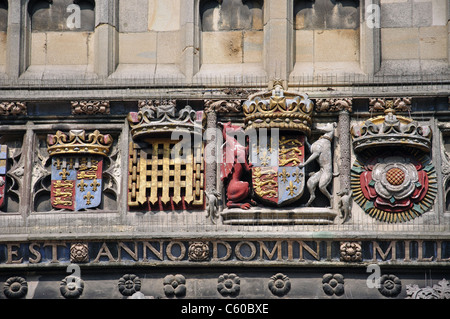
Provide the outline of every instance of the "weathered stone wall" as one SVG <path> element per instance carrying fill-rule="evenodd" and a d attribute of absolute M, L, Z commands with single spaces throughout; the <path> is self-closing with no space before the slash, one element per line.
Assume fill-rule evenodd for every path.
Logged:
<path fill-rule="evenodd" d="M 286 0 L 248 1 L 233 0 L 215 1 L 161 1 L 136 0 L 123 2 L 89 1 L 80 2 L 80 27 L 69 29 L 67 23 L 74 11 L 66 10 L 73 2 L 65 0 L 50 4 L 46 1 L 34 1 L 27 4 L 11 3 L 8 8 L 4 3 L 0 9 L 0 30 L 4 44 L 0 56 L 3 66 L 8 56 L 10 61 L 4 72 L 16 76 L 26 73 L 26 78 L 41 78 L 44 65 L 47 74 L 61 74 L 61 65 L 71 65 L 64 73 L 100 77 L 112 75 L 116 78 L 133 76 L 166 78 L 177 77 L 191 81 L 196 77 L 256 75 L 267 74 L 269 78 L 322 73 L 347 74 L 375 74 L 380 71 L 384 74 L 411 73 L 442 73 L 448 70 L 449 45 L 448 4 L 446 0 L 390 0 L 375 2 L 349 0 L 341 1 L 320 0 L 311 2 Z M 11 25 L 9 41 L 5 42 L 7 25 Z"/>

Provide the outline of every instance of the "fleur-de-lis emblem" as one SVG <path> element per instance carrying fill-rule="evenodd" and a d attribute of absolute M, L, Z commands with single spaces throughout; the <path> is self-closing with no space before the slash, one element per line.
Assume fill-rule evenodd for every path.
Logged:
<path fill-rule="evenodd" d="M 295 195 L 295 190 L 297 190 L 297 188 L 293 183 L 291 180 L 289 183 L 289 186 L 287 187 L 286 188 L 287 191 L 289 191 L 289 195 L 291 196 Z"/>
<path fill-rule="evenodd" d="M 283 183 L 286 183 L 287 182 L 287 178 L 291 176 L 290 175 L 289 172 L 288 174 L 285 168 L 284 167 L 282 171 L 279 175 L 279 177 L 281 177 Z"/>
<path fill-rule="evenodd" d="M 303 173 L 299 171 L 301 170 L 297 169 L 293 174 L 292 176 L 296 178 L 295 179 L 294 182 L 296 183 L 300 183 L 300 177 L 304 176 L 303 175 Z"/>
<path fill-rule="evenodd" d="M 96 181 L 98 180 L 94 179 L 92 183 L 89 185 L 93 188 L 92 189 L 94 192 L 97 191 L 97 187 L 101 185 Z"/>
<path fill-rule="evenodd" d="M 86 199 L 86 204 L 89 205 L 91 204 L 91 199 L 95 198 L 94 197 L 89 191 L 87 194 L 82 197 L 85 199 Z"/>
<path fill-rule="evenodd" d="M 76 186 L 79 187 L 81 192 L 84 192 L 86 186 L 87 188 L 88 184 L 85 183 L 83 178 L 82 180 L 80 180 L 82 181 Z"/>

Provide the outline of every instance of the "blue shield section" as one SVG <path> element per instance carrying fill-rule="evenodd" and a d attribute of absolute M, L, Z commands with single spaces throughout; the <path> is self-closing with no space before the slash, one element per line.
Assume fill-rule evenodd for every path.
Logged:
<path fill-rule="evenodd" d="M 87 209 L 96 207 L 100 205 L 101 201 L 102 179 L 95 179 L 93 180 L 77 180 L 76 186 L 75 199 L 75 210 Z"/>
<path fill-rule="evenodd" d="M 285 166 L 278 168 L 278 204 L 284 204 L 297 199 L 302 196 L 304 188 L 305 183 L 304 168 L 299 168 L 294 166 L 290 167 Z"/>

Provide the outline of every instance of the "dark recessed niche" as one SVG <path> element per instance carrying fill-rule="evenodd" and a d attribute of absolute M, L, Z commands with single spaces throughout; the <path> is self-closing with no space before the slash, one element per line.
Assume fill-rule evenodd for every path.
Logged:
<path fill-rule="evenodd" d="M 31 30 L 34 32 L 61 31 L 93 31 L 95 27 L 95 1 L 87 0 L 61 0 L 57 1 L 41 0 L 29 1 L 28 10 L 31 20 Z M 70 28 L 67 24 L 68 19 L 72 20 L 71 16 L 76 13 L 74 8 L 79 8 L 79 26 Z"/>
<path fill-rule="evenodd" d="M 294 3 L 294 9 L 295 29 L 301 30 L 306 29 L 312 30 L 319 29 L 357 29 L 360 23 L 359 4 L 359 0 L 296 0 Z"/>

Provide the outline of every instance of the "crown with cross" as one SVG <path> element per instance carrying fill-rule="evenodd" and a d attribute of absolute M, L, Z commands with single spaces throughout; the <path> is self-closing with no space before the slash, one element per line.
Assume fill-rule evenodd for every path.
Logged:
<path fill-rule="evenodd" d="M 298 94 L 293 92 L 285 91 L 281 80 L 274 80 L 272 91 L 266 91 L 253 94 L 243 103 L 243 108 L 245 119 L 246 130 L 252 129 L 269 128 L 277 128 L 281 130 L 289 130 L 300 131 L 310 136 L 312 123 L 313 103 L 306 94 Z"/>

